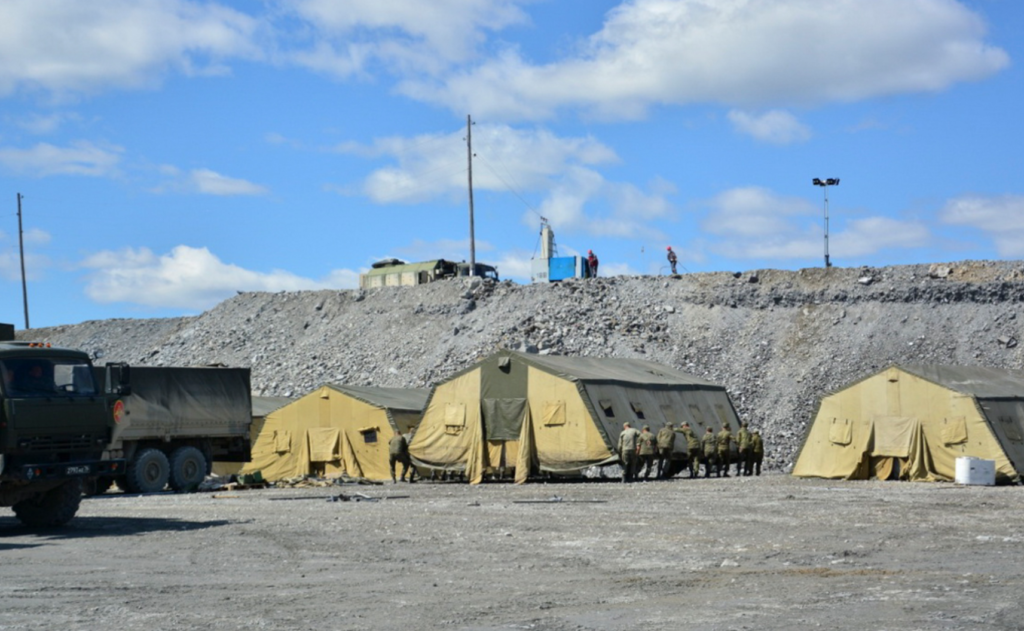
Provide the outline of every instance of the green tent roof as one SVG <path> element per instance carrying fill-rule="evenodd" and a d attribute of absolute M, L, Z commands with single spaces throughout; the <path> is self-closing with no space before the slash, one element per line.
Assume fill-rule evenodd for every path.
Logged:
<path fill-rule="evenodd" d="M 926 380 L 950 389 L 982 399 L 1003 399 L 1024 398 L 1024 371 L 972 366 L 920 365 L 897 365 L 896 367 Z"/>
<path fill-rule="evenodd" d="M 292 397 L 277 397 L 251 396 L 252 406 L 252 416 L 257 417 L 264 417 L 273 412 L 285 406 L 294 401 Z"/>
<path fill-rule="evenodd" d="M 600 382 L 642 385 L 689 385 L 722 389 L 722 386 L 701 378 L 652 361 L 637 359 L 594 357 L 559 356 L 528 354 L 515 351 L 503 351 L 527 363 L 549 372 L 557 374 L 568 379 L 585 382 Z"/>
<path fill-rule="evenodd" d="M 382 408 L 403 411 L 421 412 L 425 406 L 430 390 L 423 388 L 398 388 L 363 386 L 357 386 L 334 384 L 326 384 L 326 386 L 370 405 Z"/>

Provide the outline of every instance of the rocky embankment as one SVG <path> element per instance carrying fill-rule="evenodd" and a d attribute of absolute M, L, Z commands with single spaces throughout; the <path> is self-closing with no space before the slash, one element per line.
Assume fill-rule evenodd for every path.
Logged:
<path fill-rule="evenodd" d="M 401 387 L 426 387 L 501 347 L 551 354 L 646 358 L 725 384 L 740 414 L 766 436 L 770 468 L 788 469 L 818 400 L 823 394 L 893 363 L 937 363 L 1022 368 L 1022 319 L 1017 313 L 1024 298 L 1024 265 L 1020 262 L 969 262 L 953 264 L 692 274 L 675 277 L 613 277 L 533 286 L 464 279 L 416 287 L 314 292 L 243 293 L 198 316 L 166 319 L 115 319 L 20 332 L 18 337 L 103 352 L 106 359 L 141 365 L 223 365 L 252 367 L 254 395 L 299 396 L 325 382 Z"/>

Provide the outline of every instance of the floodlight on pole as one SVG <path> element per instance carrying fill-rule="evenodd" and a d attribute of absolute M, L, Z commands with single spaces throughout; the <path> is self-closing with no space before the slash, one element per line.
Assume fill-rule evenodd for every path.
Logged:
<path fill-rule="evenodd" d="M 831 267 L 829 255 L 829 203 L 827 190 L 829 186 L 837 186 L 840 182 L 840 178 L 828 178 L 823 180 L 815 177 L 812 181 L 813 185 L 822 187 L 824 192 L 824 252 L 825 268 Z"/>

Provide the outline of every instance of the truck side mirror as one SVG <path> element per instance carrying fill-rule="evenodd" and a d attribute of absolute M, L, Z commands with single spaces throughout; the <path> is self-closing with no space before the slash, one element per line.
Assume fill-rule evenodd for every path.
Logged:
<path fill-rule="evenodd" d="M 108 363 L 106 366 L 106 388 L 108 393 L 115 394 L 121 396 L 129 396 L 131 392 L 130 367 L 127 363 Z"/>

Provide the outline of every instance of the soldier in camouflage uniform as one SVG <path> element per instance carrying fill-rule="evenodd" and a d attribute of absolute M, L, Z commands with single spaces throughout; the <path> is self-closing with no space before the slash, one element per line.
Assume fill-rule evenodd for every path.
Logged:
<path fill-rule="evenodd" d="M 675 433 L 672 423 L 666 423 L 664 427 L 659 431 L 656 438 L 657 442 L 658 474 L 657 478 L 668 478 L 672 466 L 671 462 L 675 441 Z"/>
<path fill-rule="evenodd" d="M 717 469 L 717 458 L 716 454 L 717 440 L 711 427 L 708 427 L 705 434 L 702 439 L 703 456 L 703 460 L 705 467 L 705 478 L 709 478 L 713 467 Z M 720 469 L 718 473 L 720 478 Z"/>
<path fill-rule="evenodd" d="M 717 451 L 719 470 L 723 472 L 724 477 L 729 477 L 730 455 L 730 450 L 731 444 L 734 439 L 728 425 L 724 425 L 717 436 Z"/>
<path fill-rule="evenodd" d="M 645 425 L 638 439 L 638 454 L 639 456 L 637 473 L 642 469 L 644 474 L 644 479 L 648 479 L 655 464 L 655 459 L 657 451 L 657 440 L 654 434 L 650 432 L 650 427 Z"/>
<path fill-rule="evenodd" d="M 751 435 L 745 422 L 741 424 L 736 436 L 736 441 L 738 449 L 738 456 L 736 464 L 736 475 L 750 475 L 751 457 L 750 446 L 751 448 L 750 439 Z"/>
<path fill-rule="evenodd" d="M 751 466 L 757 476 L 760 476 L 764 453 L 764 446 L 759 431 L 756 430 L 751 433 Z"/>
<path fill-rule="evenodd" d="M 393 437 L 389 442 L 389 465 L 392 482 L 396 484 L 396 463 L 402 463 L 402 472 L 400 477 L 401 481 L 405 482 L 411 465 L 411 460 L 408 449 L 408 442 L 404 435 L 396 430 Z M 412 482 L 412 476 L 410 473 L 408 481 Z"/>
<path fill-rule="evenodd" d="M 622 466 L 622 482 L 632 481 L 635 475 L 636 469 L 638 441 L 640 435 L 639 431 L 631 427 L 630 423 L 626 422 L 623 426 L 624 428 L 619 437 L 617 446 Z"/>
<path fill-rule="evenodd" d="M 679 431 L 683 436 L 686 441 L 687 455 L 687 465 L 689 470 L 690 478 L 698 477 L 699 471 L 701 447 L 700 439 L 696 436 L 688 423 L 684 423 Z"/>

